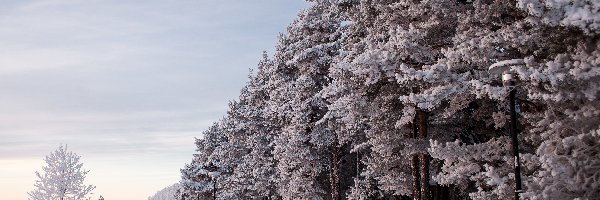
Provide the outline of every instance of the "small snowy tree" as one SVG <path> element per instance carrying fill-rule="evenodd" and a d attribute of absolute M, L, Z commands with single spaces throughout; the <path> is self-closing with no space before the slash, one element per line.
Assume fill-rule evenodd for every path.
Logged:
<path fill-rule="evenodd" d="M 74 200 L 85 199 L 88 194 L 96 187 L 92 185 L 84 185 L 83 182 L 89 170 L 82 169 L 83 164 L 79 162 L 80 156 L 67 150 L 67 146 L 60 146 L 58 149 L 45 157 L 45 161 L 48 165 L 43 167 L 44 175 L 36 171 L 36 175 L 38 179 L 34 185 L 35 189 L 28 193 L 29 199 L 36 200 Z"/>
<path fill-rule="evenodd" d="M 226 143 L 226 138 L 220 133 L 223 131 L 222 126 L 222 120 L 216 123 L 215 123 L 207 130 L 203 132 L 203 138 L 197 139 L 195 143 L 197 147 L 196 151 L 197 151 L 191 163 L 185 165 L 181 172 L 180 188 L 178 194 L 178 199 L 186 200 L 191 199 L 207 199 L 212 198 L 213 185 L 213 181 L 209 174 L 210 172 L 214 171 L 212 161 L 215 156 L 211 156 L 220 146 L 222 144 Z"/>
<path fill-rule="evenodd" d="M 175 183 L 175 184 L 169 186 L 162 189 L 156 193 L 152 196 L 147 199 L 149 200 L 173 200 L 177 198 L 179 196 L 178 191 L 179 191 L 181 187 L 179 183 Z"/>

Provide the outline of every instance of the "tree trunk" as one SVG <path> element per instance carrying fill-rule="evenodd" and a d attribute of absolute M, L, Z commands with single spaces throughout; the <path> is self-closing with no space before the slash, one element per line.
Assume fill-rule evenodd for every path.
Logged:
<path fill-rule="evenodd" d="M 337 140 L 336 140 L 331 148 L 330 173 L 331 195 L 331 199 L 334 200 L 339 200 L 341 199 L 340 192 L 340 148 L 338 144 Z"/>
<path fill-rule="evenodd" d="M 431 186 L 432 198 L 434 200 L 440 200 L 441 198 L 441 192 L 442 186 L 438 185 L 434 186 Z"/>
<path fill-rule="evenodd" d="M 413 189 L 413 199 L 415 200 L 419 200 L 421 199 L 420 194 L 420 185 L 419 166 L 419 162 L 418 155 L 413 155 L 412 158 L 411 169 L 412 167 Z"/>
<path fill-rule="evenodd" d="M 422 200 L 430 200 L 429 176 L 429 166 L 430 162 L 428 153 L 424 153 L 419 155 L 420 173 L 420 183 L 421 187 L 420 196 Z M 427 139 L 428 134 L 427 130 L 428 113 L 419 109 L 417 112 L 419 121 L 419 138 L 423 139 Z"/>
<path fill-rule="evenodd" d="M 429 176 L 429 155 L 427 154 L 421 154 L 420 157 L 420 162 L 421 168 L 420 166 L 421 174 L 420 172 L 421 178 L 421 199 L 424 200 L 430 200 L 430 195 Z"/>
<path fill-rule="evenodd" d="M 431 199 L 434 200 L 450 200 L 450 191 L 451 193 L 450 186 L 439 185 L 439 184 L 435 186 L 431 186 L 430 191 L 431 189 L 432 194 Z M 438 169 L 442 168 L 443 164 L 442 161 L 436 160 L 431 160 L 432 164 L 430 165 L 433 166 L 437 169 Z"/>
<path fill-rule="evenodd" d="M 420 183 L 419 166 L 419 162 L 418 155 L 412 155 L 411 166 L 412 184 L 413 188 L 412 195 L 414 200 L 419 200 L 421 199 L 420 194 Z M 413 118 L 413 123 L 411 124 L 413 131 L 412 135 L 410 136 L 413 138 L 417 138 L 418 134 L 416 120 L 414 119 Z"/>

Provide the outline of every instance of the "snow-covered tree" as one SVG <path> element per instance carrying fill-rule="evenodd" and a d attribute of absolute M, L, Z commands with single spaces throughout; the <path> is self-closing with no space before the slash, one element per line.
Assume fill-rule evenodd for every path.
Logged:
<path fill-rule="evenodd" d="M 275 139 L 274 155 L 278 162 L 279 178 L 278 182 L 281 186 L 278 192 L 286 199 L 320 199 L 324 198 L 333 199 L 340 199 L 344 193 L 342 179 L 342 158 L 345 154 L 343 147 L 337 140 L 335 130 L 329 128 L 327 122 L 324 118 L 328 103 L 319 93 L 332 81 L 328 75 L 334 56 L 338 53 L 339 46 L 338 39 L 341 35 L 338 31 L 340 24 L 340 18 L 334 10 L 328 1 L 314 1 L 313 5 L 300 13 L 298 18 L 288 29 L 288 35 L 283 36 L 274 60 L 279 76 L 271 76 L 276 80 L 284 80 L 279 88 L 271 93 L 272 101 L 275 108 L 270 111 L 274 116 L 278 118 L 278 110 L 284 108 L 286 114 L 281 132 Z M 275 79 L 279 77 L 286 79 Z"/>
<path fill-rule="evenodd" d="M 226 143 L 227 140 L 223 134 L 221 122 L 215 123 L 207 130 L 203 132 L 203 138 L 197 139 L 195 143 L 197 147 L 194 157 L 191 163 L 185 165 L 183 169 L 180 170 L 182 175 L 180 182 L 179 199 L 187 200 L 188 199 L 207 199 L 214 196 L 215 186 L 214 182 L 217 181 L 210 174 L 215 172 L 218 170 L 215 164 L 217 157 L 212 155 L 213 153 L 219 151 L 220 146 Z"/>
<path fill-rule="evenodd" d="M 229 112 L 229 116 L 233 118 L 237 121 L 235 134 L 229 134 L 230 141 L 236 141 L 239 145 L 243 146 L 243 151 L 247 153 L 241 157 L 239 164 L 234 168 L 232 179 L 234 179 L 236 184 L 230 188 L 235 197 L 243 197 L 256 199 L 261 198 L 277 198 L 276 185 L 276 162 L 273 156 L 272 150 L 273 148 L 272 143 L 276 133 L 274 130 L 278 128 L 278 123 L 273 122 L 264 114 L 269 98 L 266 85 L 269 78 L 265 70 L 273 66 L 273 63 L 264 51 L 263 57 L 259 63 L 256 71 L 250 75 L 248 84 L 242 90 L 239 97 L 239 101 Z"/>
<path fill-rule="evenodd" d="M 61 145 L 59 148 L 45 157 L 46 166 L 42 166 L 43 173 L 36 172 L 37 179 L 34 185 L 35 189 L 28 193 L 29 199 L 36 200 L 79 200 L 86 199 L 88 194 L 96 187 L 92 185 L 85 185 L 84 181 L 89 170 L 82 169 L 83 163 L 80 163 L 80 156 L 68 150 L 66 145 Z"/>
<path fill-rule="evenodd" d="M 499 78 L 489 74 L 488 66 L 503 60 L 519 59 L 525 62 L 511 67 L 519 81 L 515 90 L 520 111 L 518 129 L 523 168 L 524 198 L 545 199 L 556 197 L 561 199 L 594 198 L 599 192 L 598 155 L 600 108 L 597 98 L 600 87 L 599 3 L 593 1 L 519 0 L 515 1 L 489 0 L 465 1 L 461 0 L 416 1 L 381 0 L 310 0 L 311 7 L 302 11 L 281 38 L 272 59 L 266 56 L 241 92 L 239 100 L 231 103 L 228 115 L 201 140 L 195 159 L 181 174 L 190 185 L 202 186 L 203 191 L 222 191 L 220 198 L 348 199 L 505 199 L 514 196 L 514 160 L 511 154 L 507 134 L 507 89 L 502 86 Z M 208 175 L 217 171 L 222 174 L 218 178 Z M 215 181 L 222 184 L 213 189 Z"/>
<path fill-rule="evenodd" d="M 598 4 L 586 1 L 518 1 L 516 5 L 498 1 L 486 2 L 475 1 L 473 5 L 474 9 L 466 15 L 462 15 L 453 47 L 448 49 L 444 53 L 450 63 L 463 69 L 470 69 L 470 92 L 475 98 L 488 104 L 475 111 L 477 120 L 494 126 L 497 130 L 494 134 L 503 135 L 506 117 L 505 110 L 507 91 L 498 84 L 499 78 L 487 75 L 487 67 L 496 61 L 511 59 L 524 59 L 526 63 L 512 67 L 519 80 L 516 90 L 521 109 L 519 129 L 524 168 L 522 176 L 526 187 L 523 196 L 533 199 L 564 198 L 587 198 L 597 190 L 590 189 L 593 181 L 575 181 L 583 179 L 574 177 L 593 177 L 598 175 L 584 170 L 574 170 L 570 174 L 560 178 L 551 172 L 575 169 L 586 169 L 595 165 L 594 161 L 579 163 L 576 157 L 585 155 L 592 152 L 577 154 L 575 149 L 586 149 L 589 142 L 594 140 L 593 132 L 598 128 L 598 114 L 593 114 L 598 105 L 594 100 L 599 87 L 595 84 L 598 75 L 594 71 L 598 70 L 597 54 L 598 44 L 597 37 L 598 33 L 594 33 L 594 17 L 581 21 L 576 20 L 596 16 L 592 8 Z M 512 169 L 515 161 L 506 149 L 505 138 L 489 139 L 495 132 L 487 130 L 487 134 L 481 135 L 488 138 L 475 144 L 460 144 L 452 141 L 444 146 L 433 142 L 431 152 L 444 161 L 443 172 L 437 175 L 436 180 L 452 183 L 466 189 L 472 199 L 500 199 L 512 197 L 514 185 Z M 565 180 L 574 180 L 569 187 L 563 187 Z M 588 143 L 584 145 L 578 142 L 577 136 Z M 500 105 L 494 109 L 489 104 Z M 468 148 L 469 156 L 463 154 Z M 566 160 L 570 160 L 573 164 L 567 164 Z M 474 183 L 476 187 L 467 186 Z M 572 149 L 567 152 L 561 149 Z"/>
<path fill-rule="evenodd" d="M 149 197 L 148 196 L 148 200 L 171 200 L 178 199 L 176 198 L 180 195 L 178 193 L 180 189 L 180 184 L 178 183 L 176 183 L 174 184 L 164 188 L 159 191 L 158 191 L 153 195 Z"/>

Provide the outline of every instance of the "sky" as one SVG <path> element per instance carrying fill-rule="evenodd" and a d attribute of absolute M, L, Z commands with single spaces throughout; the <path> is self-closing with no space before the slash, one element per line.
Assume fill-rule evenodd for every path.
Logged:
<path fill-rule="evenodd" d="M 181 0 L 177 1 L 139 0 L 126 1 L 112 0 L 43 0 L 37 1 L 3 0 L 0 9 L 0 99 L 0 200 L 25 200 L 36 179 L 34 172 L 42 170 L 44 156 L 64 144 L 72 151 L 82 156 L 83 168 L 90 170 L 85 182 L 96 186 L 92 200 L 101 195 L 108 200 L 146 199 L 157 191 L 180 180 L 179 168 L 190 161 L 195 148 L 194 137 L 201 137 L 203 130 L 226 114 L 229 101 L 235 99 L 246 82 L 249 69 L 256 67 L 264 49 L 272 56 L 279 34 L 283 33 L 301 9 L 309 6 L 301 0 Z"/>

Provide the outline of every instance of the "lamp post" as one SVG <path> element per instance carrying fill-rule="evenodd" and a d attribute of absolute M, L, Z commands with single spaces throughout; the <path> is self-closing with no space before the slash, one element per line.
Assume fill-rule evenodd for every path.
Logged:
<path fill-rule="evenodd" d="M 518 135 L 516 127 L 517 121 L 515 97 L 516 96 L 515 83 L 514 75 L 509 66 L 521 65 L 525 64 L 524 63 L 523 59 L 514 59 L 512 60 L 508 60 L 502 61 L 495 63 L 489 67 L 490 74 L 497 75 L 501 73 L 502 75 L 503 86 L 509 90 L 510 121 L 510 125 L 509 132 L 511 137 L 512 153 L 514 157 L 515 167 L 514 166 L 515 182 L 515 200 L 519 200 L 519 195 L 522 191 L 521 171 L 518 140 Z"/>
<path fill-rule="evenodd" d="M 213 200 L 216 200 L 217 198 L 217 179 L 220 175 L 221 173 L 217 171 L 213 171 L 215 172 L 209 172 L 208 175 L 212 178 L 213 184 Z"/>

